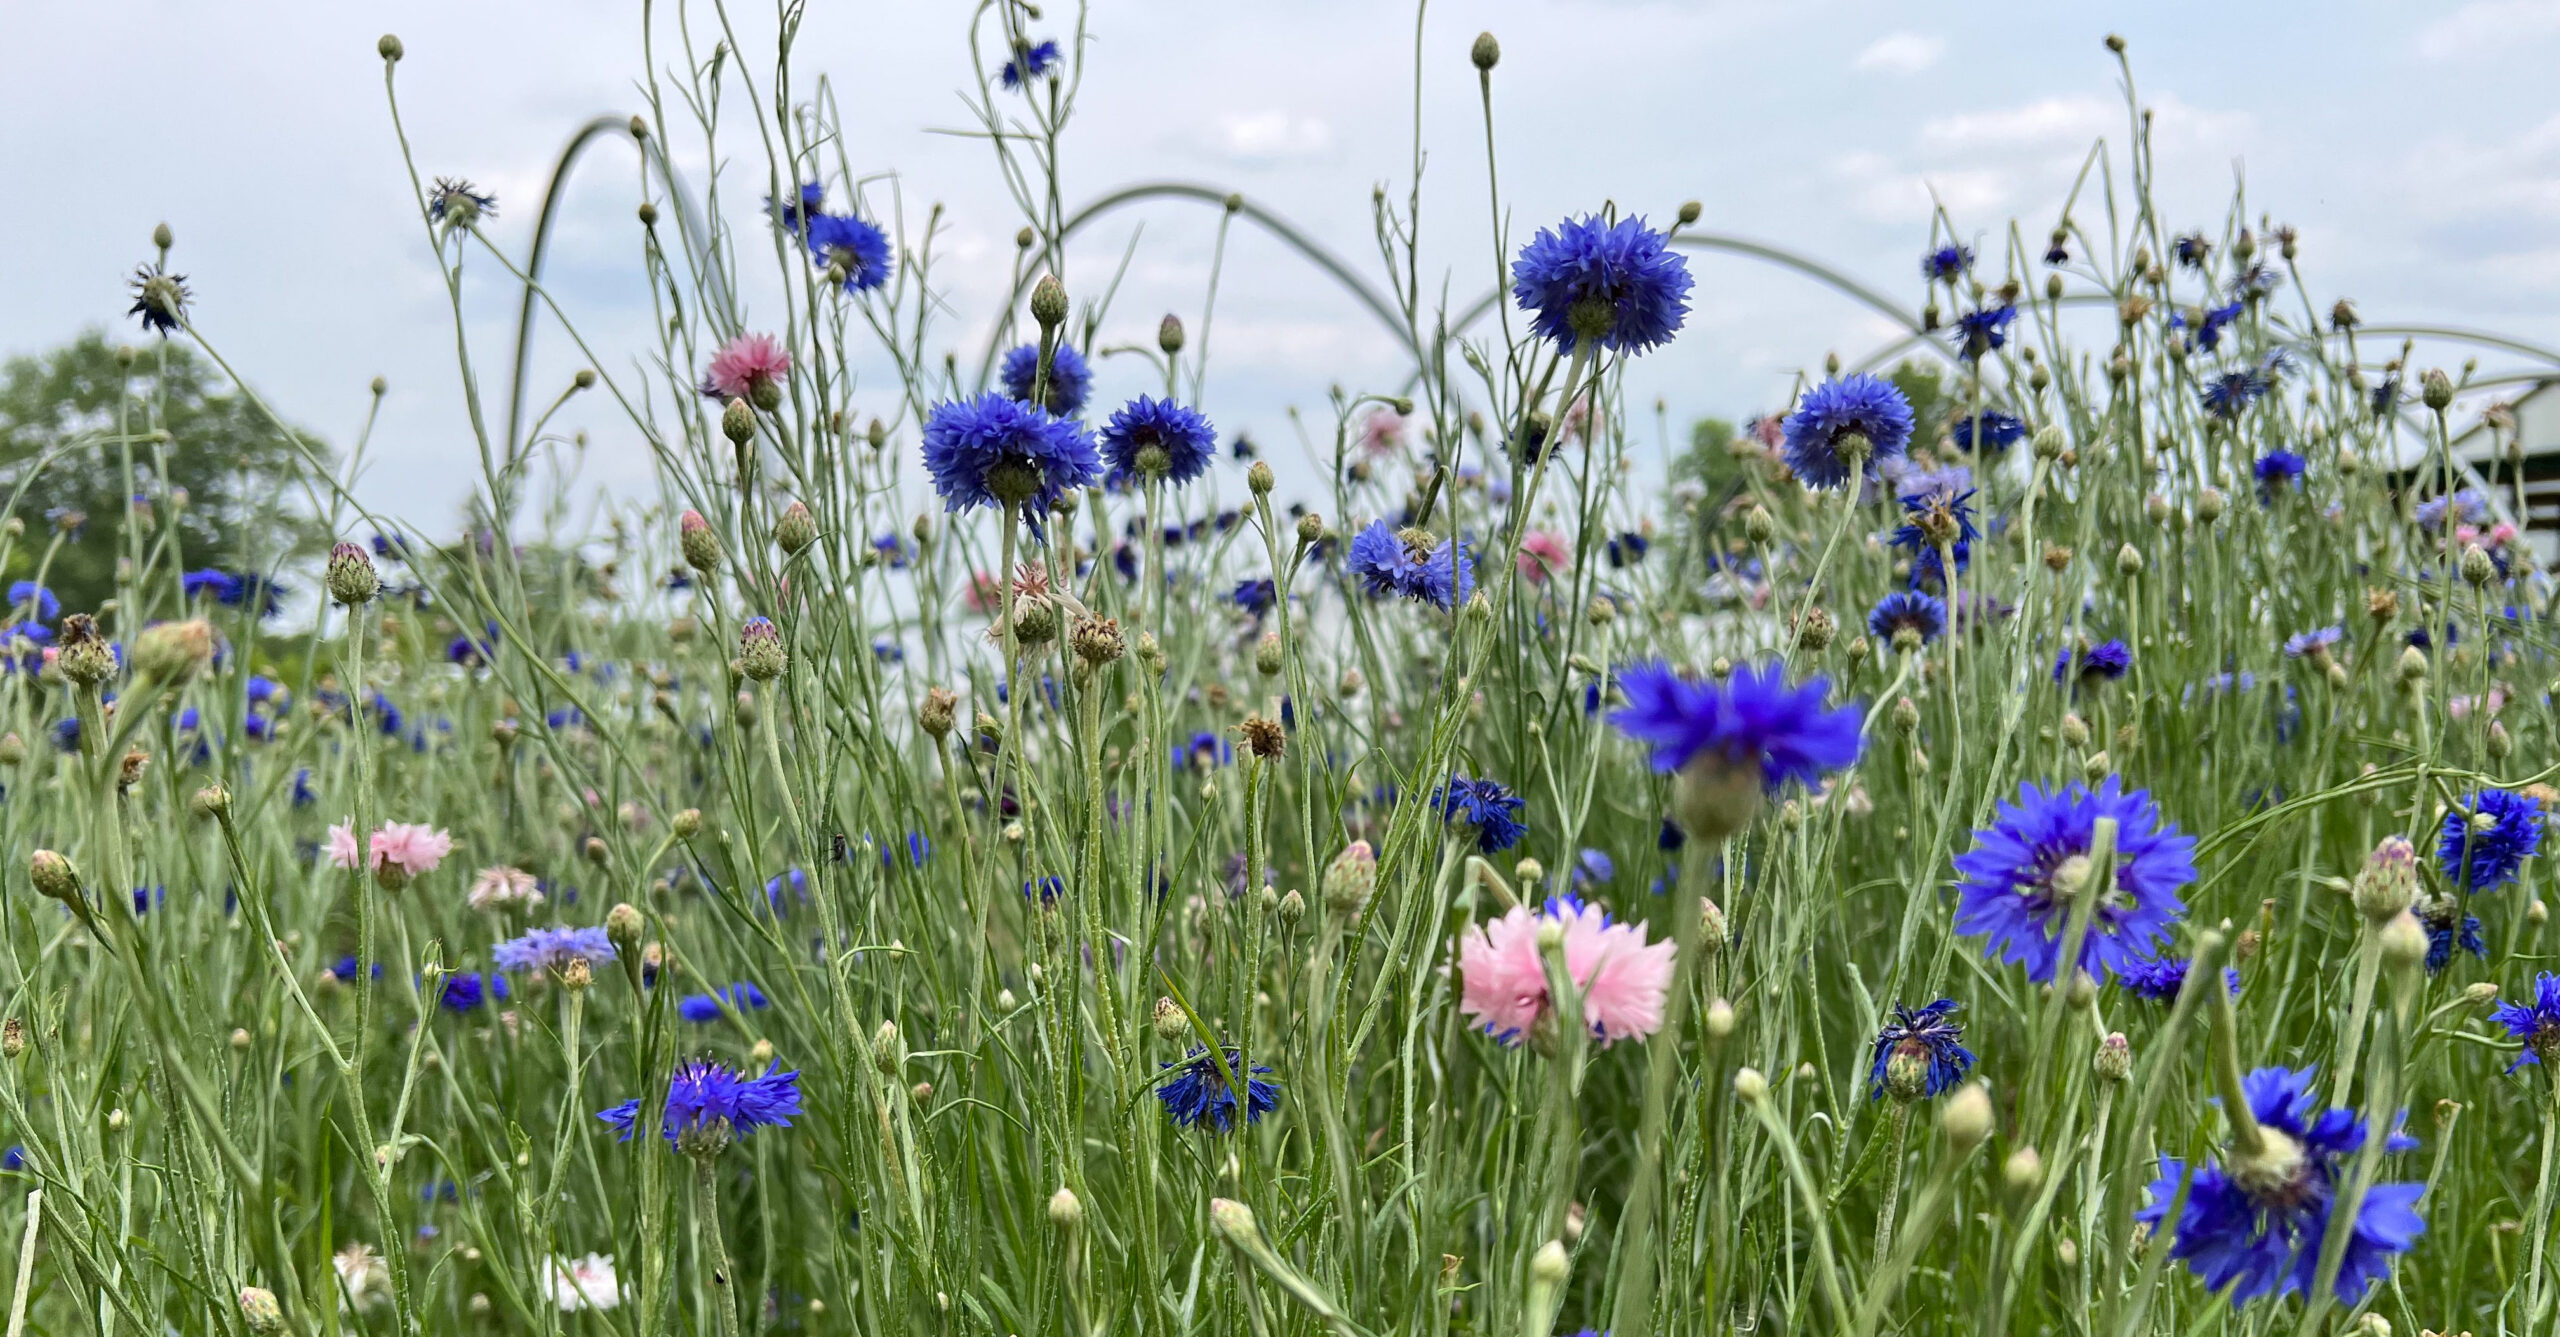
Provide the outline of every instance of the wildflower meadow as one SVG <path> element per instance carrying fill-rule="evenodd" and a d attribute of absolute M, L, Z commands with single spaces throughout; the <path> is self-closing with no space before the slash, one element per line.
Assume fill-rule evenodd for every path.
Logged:
<path fill-rule="evenodd" d="M 1368 259 L 1300 249 L 1392 329 L 1401 360 L 1362 364 L 1259 443 L 1220 416 L 1216 273 L 1186 311 L 1127 310 L 1068 165 L 1091 35 L 1073 8 L 992 0 L 950 20 L 979 77 L 959 95 L 1019 210 L 1002 310 L 949 298 L 941 214 L 873 160 L 792 43 L 738 45 L 719 5 L 639 6 L 655 62 L 636 74 L 625 245 L 644 261 L 652 348 L 601 358 L 541 272 L 551 202 L 480 188 L 403 106 L 402 40 L 379 44 L 387 123 L 454 312 L 471 520 L 382 512 L 234 356 L 221 275 L 164 228 L 139 255 L 124 325 L 93 351 L 105 404 L 8 479 L 0 698 L 0 1269 L 19 1333 L 985 1334 L 989 1337 L 2552 1333 L 2560 1323 L 2560 994 L 2545 903 L 2560 668 L 2516 425 L 2455 341 L 2420 344 L 2320 286 L 2318 238 L 2240 196 L 2214 217 L 2164 217 L 2134 56 L 2090 41 L 2091 80 L 2121 84 L 2126 119 L 2042 218 L 1913 217 L 1916 264 L 1873 298 L 1907 336 L 1861 363 L 1811 350 L 1790 396 L 1736 429 L 1680 432 L 1625 382 L 1706 310 L 1700 206 L 1641 179 L 1560 218 L 1513 216 L 1501 93 L 1528 54 L 1420 31 L 1417 65 L 1481 91 L 1493 197 L 1383 185 Z M 274 456 L 276 521 L 194 529 L 179 463 L 216 425 Z M 557 486 L 571 403 L 647 449 L 658 498 L 591 512 Z M 587 365 L 551 386 L 469 336 L 464 294 L 491 288 Z M 1477 254 L 1425 255 L 1423 208 L 1477 218 Z M 1192 193 L 1225 227 L 1272 226 L 1286 203 Z M 107 513 L 28 501 L 65 473 L 112 503 Z M 500 212 L 545 219 L 527 253 L 490 239 Z"/>

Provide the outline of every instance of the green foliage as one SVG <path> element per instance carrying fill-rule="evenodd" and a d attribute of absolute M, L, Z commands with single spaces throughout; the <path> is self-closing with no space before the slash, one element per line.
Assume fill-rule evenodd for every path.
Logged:
<path fill-rule="evenodd" d="M 1915 426 L 1914 445 L 1935 448 L 1946 434 L 1950 415 L 1955 412 L 1954 393 L 1942 364 L 1935 359 L 1911 358 L 1902 362 L 1887 377 L 1904 395 L 1912 407 Z"/>
<path fill-rule="evenodd" d="M 25 578 L 42 566 L 45 583 L 74 611 L 95 607 L 115 595 L 117 559 L 151 552 L 155 568 L 263 571 L 326 547 L 323 533 L 296 499 L 304 450 L 326 459 L 327 446 L 306 433 L 298 449 L 186 346 L 154 340 L 127 353 L 93 330 L 46 354 L 10 359 L 0 370 L 0 494 L 24 489 L 15 514 L 38 534 L 54 519 L 74 514 L 87 517 L 78 537 L 48 555 L 44 545 L 21 546 L 7 574 Z M 127 496 L 142 499 L 134 532 L 127 531 Z M 165 435 L 144 428 L 155 413 Z"/>

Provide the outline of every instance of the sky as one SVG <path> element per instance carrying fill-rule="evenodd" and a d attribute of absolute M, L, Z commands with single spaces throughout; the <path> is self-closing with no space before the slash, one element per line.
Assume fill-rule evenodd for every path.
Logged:
<path fill-rule="evenodd" d="M 1371 192 L 1408 192 L 1419 63 L 1425 292 L 1460 308 L 1492 287 L 1497 261 L 1472 39 L 1491 30 L 1505 51 L 1493 81 L 1494 149 L 1510 239 L 1603 205 L 1664 220 L 1686 199 L 1702 202 L 1701 228 L 1782 245 L 1917 306 L 1933 201 L 1992 256 L 2012 224 L 2038 250 L 2094 143 L 2106 140 L 2124 194 L 2125 90 L 2103 35 L 2125 35 L 2141 100 L 2154 109 L 2160 197 L 2175 224 L 2220 232 L 2237 188 L 2258 216 L 2298 227 L 2309 297 L 2353 296 L 2369 321 L 2456 324 L 2560 346 L 2560 111 L 2547 92 L 2560 49 L 2560 0 L 2289 5 L 1445 0 L 1415 11 L 1373 0 L 1092 0 L 1077 107 L 1060 158 L 1069 207 L 1135 181 L 1178 180 L 1246 194 L 1379 282 Z M 374 42 L 396 31 L 400 120 L 421 174 L 467 176 L 500 199 L 489 238 L 521 257 L 552 161 L 579 124 L 640 109 L 648 58 L 638 3 L 516 0 L 95 0 L 0 8 L 0 169 L 17 206 L 0 212 L 0 355 L 33 354 L 95 326 L 140 344 L 124 282 L 166 220 L 205 335 L 285 416 L 349 450 L 378 375 L 389 385 L 355 485 L 367 503 L 429 532 L 449 532 L 477 476 L 449 302 L 419 221 Z M 973 366 L 1004 296 L 1019 212 L 970 114 L 972 5 L 955 0 L 862 4 L 813 0 L 792 50 L 795 88 L 832 93 L 870 209 L 944 210 L 934 281 L 946 306 L 926 345 Z M 1204 408 L 1228 431 L 1251 431 L 1293 472 L 1290 408 L 1323 418 L 1329 389 L 1392 391 L 1403 379 L 1395 344 L 1350 298 L 1269 237 L 1239 228 L 1219 272 Z M 1783 408 L 1797 378 L 1835 351 L 1855 362 L 1895 333 L 1880 316 L 1799 275 L 1731 255 L 1693 255 L 1697 283 L 1687 329 L 1629 373 L 1636 404 L 1662 400 L 1670 423 Z M 587 156 L 571 184 L 546 277 L 555 298 L 614 376 L 632 375 L 653 318 L 640 264 L 633 153 L 618 137 Z M 1164 201 L 1118 212 L 1079 237 L 1066 277 L 1089 300 L 1128 255 L 1100 342 L 1147 343 L 1168 310 L 1199 327 L 1217 232 L 1214 208 Z M 627 502 L 655 495 L 647 450 L 608 397 L 587 395 L 554 422 L 589 434 L 579 479 Z M 463 329 L 491 412 L 501 412 L 516 290 L 484 255 L 466 265 Z M 720 144 L 724 217 L 754 229 L 766 162 L 734 82 Z M 760 94 L 770 94 L 775 14 L 739 0 L 732 19 Z M 537 335 L 535 397 L 547 400 L 579 364 L 557 324 Z M 698 187 L 710 158 L 698 126 L 665 128 Z M 1104 401 L 1150 387 L 1131 359 L 1102 369 Z M 779 287 L 750 273 L 744 300 L 779 324 Z M 1032 31 L 1072 40 L 1076 13 L 1053 0 Z M 660 70 L 676 62 L 674 5 L 657 5 Z M 890 407 L 876 359 L 853 399 Z M 693 2 L 696 41 L 714 38 L 711 4 Z M 982 32 L 987 69 L 1005 53 Z"/>

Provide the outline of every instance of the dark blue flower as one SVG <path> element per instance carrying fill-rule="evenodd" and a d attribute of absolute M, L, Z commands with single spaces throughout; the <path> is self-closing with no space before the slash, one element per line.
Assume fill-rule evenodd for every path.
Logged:
<path fill-rule="evenodd" d="M 8 602 L 12 612 L 23 610 L 30 612 L 34 621 L 51 622 L 60 616 L 60 601 L 52 591 L 32 580 L 18 580 L 9 585 L 7 592 Z"/>
<path fill-rule="evenodd" d="M 1238 607 L 1258 618 L 1269 612 L 1277 601 L 1276 583 L 1268 578 L 1242 580 L 1233 590 L 1232 599 Z"/>
<path fill-rule="evenodd" d="M 1053 874 L 1025 881 L 1021 889 L 1026 902 L 1042 909 L 1049 909 L 1056 906 L 1065 893 L 1065 884 L 1061 877 Z"/>
<path fill-rule="evenodd" d="M 1037 43 L 1018 47 L 1014 56 L 1001 67 L 999 74 L 1002 85 L 1008 89 L 1014 89 L 1049 72 L 1059 62 L 1061 55 L 1059 44 L 1054 40 L 1043 40 Z"/>
<path fill-rule="evenodd" d="M 2448 966 L 2456 946 L 2478 958 L 2485 959 L 2486 947 L 2480 919 L 2462 912 L 2461 903 L 2451 896 L 2422 898 L 2414 910 L 2428 934 L 2429 947 L 2424 966 L 2430 974 L 2438 973 Z"/>
<path fill-rule="evenodd" d="M 1090 393 L 1091 371 L 1085 359 L 1072 344 L 1062 341 L 1053 350 L 1045 392 L 1045 405 L 1050 413 L 1060 417 L 1074 417 L 1084 406 Z M 1030 404 L 1039 368 L 1039 350 L 1036 344 L 1022 344 L 1011 349 L 1005 357 L 999 374 L 1007 396 L 1016 401 Z"/>
<path fill-rule="evenodd" d="M 1177 487 L 1200 477 L 1215 456 L 1215 428 L 1200 412 L 1169 399 L 1156 400 L 1142 394 L 1115 412 L 1100 432 L 1100 447 L 1111 476 L 1127 481 L 1153 473 Z"/>
<path fill-rule="evenodd" d="M 12 1144 L 0 1153 L 0 1169 L 13 1173 L 24 1170 L 28 1158 L 23 1144 Z"/>
<path fill-rule="evenodd" d="M 1003 506 L 1018 503 L 1033 512 L 1044 511 L 1065 492 L 1097 482 L 1102 469 L 1093 443 L 1078 424 L 992 391 L 945 403 L 932 410 L 923 430 L 923 458 L 948 511 L 957 513 L 981 506 Z"/>
<path fill-rule="evenodd" d="M 436 177 L 428 194 L 426 212 L 431 220 L 440 223 L 451 222 L 458 226 L 467 226 L 481 218 L 494 218 L 498 209 L 494 195 L 478 189 L 467 179 Z"/>
<path fill-rule="evenodd" d="M 1919 1009 L 1897 1006 L 1892 1020 L 1880 1029 L 1871 1047 L 1870 1098 L 1875 1099 L 1890 1091 L 1900 1099 L 1933 1098 L 1957 1086 L 1976 1059 L 1960 1042 L 1962 1026 L 1951 1018 L 1960 1005 L 1944 997 Z"/>
<path fill-rule="evenodd" d="M 1187 743 L 1174 745 L 1171 750 L 1172 767 L 1177 771 L 1206 770 L 1233 763 L 1233 745 L 1216 732 L 1200 731 L 1194 733 Z"/>
<path fill-rule="evenodd" d="M 1641 563 L 1649 552 L 1650 540 L 1638 531 L 1624 531 L 1609 539 L 1604 546 L 1605 558 L 1612 569 L 1620 569 Z"/>
<path fill-rule="evenodd" d="M 342 983 L 354 983 L 359 975 L 359 963 L 354 955 L 344 955 L 331 965 L 331 974 Z M 383 967 L 378 961 L 371 966 L 371 978 L 380 979 L 383 973 Z"/>
<path fill-rule="evenodd" d="M 1914 590 L 1890 592 L 1873 607 L 1866 621 L 1870 634 L 1881 640 L 1898 644 L 1897 638 L 1906 631 L 1914 635 L 1918 644 L 1936 640 L 1946 628 L 1947 606 L 1936 597 Z"/>
<path fill-rule="evenodd" d="M 482 973 L 464 972 L 448 974 L 442 977 L 435 989 L 436 1001 L 446 1009 L 456 1013 L 468 1013 L 482 1007 L 490 997 L 503 1001 L 510 997 L 510 988 L 504 976 L 493 972 Z"/>
<path fill-rule="evenodd" d="M 2188 957 L 2164 955 L 2154 958 L 2136 958 L 2117 968 L 2116 980 L 2128 991 L 2141 998 L 2161 1002 L 2173 1002 L 2183 987 L 2192 963 Z M 2225 984 L 2230 993 L 2236 996 L 2240 987 L 2240 977 L 2237 969 L 2225 967 Z"/>
<path fill-rule="evenodd" d="M 2536 852 L 2544 827 L 2544 815 L 2537 797 L 2490 788 L 2475 793 L 2467 804 L 2448 812 L 2443 820 L 2437 854 L 2440 869 L 2449 881 L 2473 893 L 2491 890 L 2513 880 L 2525 860 Z"/>
<path fill-rule="evenodd" d="M 2223 373 L 2208 383 L 2200 393 L 2201 405 L 2211 416 L 2224 421 L 2234 421 L 2249 407 L 2267 396 L 2275 386 L 2272 379 L 2256 368 L 2244 368 Z"/>
<path fill-rule="evenodd" d="M 1614 862 L 1606 852 L 1595 848 L 1585 848 L 1580 852 L 1573 870 L 1573 879 L 1577 886 L 1595 886 L 1612 880 L 1616 871 Z"/>
<path fill-rule="evenodd" d="M 797 1071 L 782 1072 L 773 1063 L 762 1076 L 748 1077 L 713 1061 L 695 1060 L 681 1064 L 670 1080 L 663 1112 L 663 1134 L 671 1144 L 699 1146 L 714 1150 L 734 1136 L 743 1136 L 762 1126 L 788 1127 L 792 1116 L 802 1113 Z M 636 1126 L 638 1102 L 633 1099 L 600 1112 L 598 1117 L 618 1130 L 621 1140 L 628 1142 Z"/>
<path fill-rule="evenodd" d="M 128 314 L 139 318 L 143 326 L 166 337 L 177 329 L 184 317 L 186 305 L 191 296 L 185 275 L 169 274 L 162 263 L 137 267 L 128 283 L 136 295 Z"/>
<path fill-rule="evenodd" d="M 2194 840 L 2160 819 L 2147 791 L 2122 792 L 2118 778 L 2109 776 L 2095 793 L 2078 782 L 2052 792 L 2023 783 L 2017 803 L 2001 802 L 1994 824 L 1975 833 L 1976 847 L 1953 862 L 1962 879 L 1954 925 L 1959 935 L 1986 935 L 1985 956 L 2024 965 L 2032 982 L 2053 979 L 2073 899 L 2091 872 L 2088 861 L 2098 818 L 2117 821 L 2114 876 L 2090 915 L 2077 966 L 2093 974 L 2103 969 L 2120 973 L 2137 960 L 2146 959 L 2183 912 L 2177 890 L 2195 879 Z"/>
<path fill-rule="evenodd" d="M 604 928 L 534 928 L 517 938 L 499 943 L 492 951 L 492 960 L 503 970 L 564 969 L 572 959 L 584 958 L 592 964 L 615 960 L 615 949 Z"/>
<path fill-rule="evenodd" d="M 1970 543 L 1980 537 L 1969 502 L 1977 494 L 1971 489 L 1958 490 L 1951 484 L 1940 484 L 1905 494 L 1900 498 L 1906 519 L 1892 534 L 1891 545 L 1911 555 L 1912 583 L 1916 587 L 1929 580 L 1944 582 L 1939 546 L 1943 541 L 1958 573 L 1969 569 Z"/>
<path fill-rule="evenodd" d="M 767 881 L 765 889 L 768 906 L 778 914 L 784 913 L 788 910 L 787 895 L 803 902 L 807 901 L 807 878 L 804 870 L 793 867 Z"/>
<path fill-rule="evenodd" d="M 1976 256 L 1971 248 L 1956 244 L 1948 244 L 1923 254 L 1920 264 L 1921 273 L 1926 281 L 1952 283 L 1971 268 Z"/>
<path fill-rule="evenodd" d="M 2265 1150 L 2249 1156 L 2237 1149 L 2192 1171 L 2179 1157 L 2161 1156 L 2159 1177 L 2149 1187 L 2150 1203 L 2136 1214 L 2158 1235 L 2171 1232 L 2165 1218 L 2183 1180 L 2187 1182 L 2186 1204 L 2174 1227 L 2170 1257 L 2184 1262 L 2210 1290 L 2228 1293 L 2235 1307 L 2267 1294 L 2308 1293 L 2318 1280 L 2320 1256 L 2350 1156 L 2364 1146 L 2368 1122 L 2351 1109 L 2323 1108 L 2311 1070 L 2274 1067 L 2251 1072 L 2243 1081 L 2245 1098 L 2258 1123 L 2272 1135 Z M 2410 1249 L 2426 1228 L 2416 1208 L 2426 1186 L 2415 1181 L 2371 1184 L 2360 1203 L 2333 1286 L 2337 1300 L 2352 1307 L 2389 1270 L 2391 1256 Z M 2415 1140 L 2394 1133 L 2386 1149 L 2399 1152 L 2416 1147 Z"/>
<path fill-rule="evenodd" d="M 1526 834 L 1526 826 L 1518 819 L 1526 804 L 1497 781 L 1457 775 L 1433 794 L 1433 806 L 1451 825 L 1472 831 L 1479 851 L 1491 855 L 1512 847 Z"/>
<path fill-rule="evenodd" d="M 742 1012 L 765 1009 L 770 1002 L 754 983 L 741 981 L 709 993 L 686 996 L 678 1004 L 679 1015 L 686 1021 L 700 1024 L 719 1020 L 727 1008 Z"/>
<path fill-rule="evenodd" d="M 1693 682 L 1658 661 L 1633 666 L 1617 677 L 1627 705 L 1609 715 L 1610 722 L 1633 740 L 1650 745 L 1650 763 L 1657 772 L 1676 772 L 1703 755 L 1731 768 L 1756 768 L 1766 789 L 1773 792 L 1791 779 L 1809 788 L 1819 784 L 1824 773 L 1854 764 L 1862 747 L 1862 717 L 1856 706 L 1830 708 L 1828 679 L 1817 676 L 1794 688 L 1785 686 L 1779 666 L 1737 666 L 1726 683 Z"/>
<path fill-rule="evenodd" d="M 2193 232 L 2177 236 L 2173 243 L 2173 254 L 2177 263 L 2188 268 L 2200 270 L 2204 268 L 2212 248 L 2210 243 L 2201 232 Z"/>
<path fill-rule="evenodd" d="M 1959 315 L 1953 331 L 1959 357 L 1974 361 L 2005 344 L 2007 328 L 2016 316 L 2015 306 L 2005 305 L 1982 308 Z"/>
<path fill-rule="evenodd" d="M 842 269 L 844 288 L 851 293 L 881 288 L 892 274 L 892 259 L 889 239 L 879 227 L 859 216 L 813 213 L 808 218 L 804 240 L 817 266 Z"/>
<path fill-rule="evenodd" d="M 1512 268 L 1513 296 L 1520 306 L 1534 315 L 1532 331 L 1570 353 L 1586 338 L 1603 349 L 1629 355 L 1643 353 L 1668 341 L 1683 325 L 1693 282 L 1684 258 L 1669 248 L 1667 237 L 1636 217 L 1611 223 L 1593 215 L 1539 231 L 1520 253 Z"/>
<path fill-rule="evenodd" d="M 2113 681 L 2123 678 L 2132 666 L 2132 651 L 2122 640 L 2110 640 L 2082 648 L 2075 657 L 2071 650 L 2060 652 L 2053 676 L 2056 683 L 2071 681 L 2086 684 L 2096 680 Z"/>
<path fill-rule="evenodd" d="M 1861 372 L 1830 379 L 1809 391 L 1784 424 L 1784 456 L 1791 470 L 1807 487 L 1830 488 L 1849 482 L 1852 467 L 1841 451 L 1842 439 L 1853 434 L 1866 441 L 1864 466 L 1871 470 L 1877 462 L 1903 455 L 1915 422 L 1907 398 L 1890 382 Z"/>
<path fill-rule="evenodd" d="M 202 595 L 210 597 L 220 604 L 236 605 L 242 597 L 242 585 L 239 577 L 218 569 L 209 568 L 185 573 L 181 577 L 182 594 L 189 599 Z"/>
<path fill-rule="evenodd" d="M 2298 483 L 2306 470 L 2306 461 L 2302 456 L 2291 451 L 2275 450 L 2260 457 L 2255 463 L 2253 471 L 2260 487 L 2262 497 L 2270 499 L 2277 490 Z"/>
<path fill-rule="evenodd" d="M 1159 1067 L 1179 1073 L 1156 1090 L 1174 1124 L 1188 1129 L 1206 1126 L 1219 1133 L 1231 1132 L 1238 1103 L 1237 1093 L 1220 1072 L 1219 1064 L 1206 1046 L 1194 1047 L 1181 1063 L 1162 1063 Z M 1259 1065 L 1246 1069 L 1241 1051 L 1232 1046 L 1224 1048 L 1225 1069 L 1246 1085 L 1245 1121 L 1249 1124 L 1279 1107 L 1280 1085 L 1261 1078 L 1273 1070 Z"/>
<path fill-rule="evenodd" d="M 1956 418 L 1949 427 L 1950 440 L 1960 450 L 1971 451 L 1977 448 L 1994 453 L 2005 450 L 2024 437 L 2026 428 L 2022 420 L 2012 415 L 1987 409 L 1977 417 L 1970 414 Z"/>
<path fill-rule="evenodd" d="M 1473 558 L 1451 539 L 1434 542 L 1424 530 L 1395 531 L 1385 520 L 1377 520 L 1352 539 L 1346 559 L 1346 569 L 1371 596 L 1398 595 L 1446 609 L 1467 598 L 1474 588 Z"/>
<path fill-rule="evenodd" d="M 2216 349 L 2224 329 L 2243 312 L 2243 304 L 2236 301 L 2223 307 L 2203 309 L 2200 313 L 2188 345 L 2193 351 L 2212 351 Z M 2170 326 L 2173 336 L 2187 327 L 2188 323 L 2184 312 L 2172 312 Z"/>
<path fill-rule="evenodd" d="M 2560 977 L 2545 972 L 2537 974 L 2532 1003 L 2503 1002 L 2491 1013 L 2491 1020 L 2505 1028 L 2511 1037 L 2522 1043 L 2523 1049 L 2506 1070 L 2511 1073 L 2524 1064 L 2540 1064 L 2546 1056 L 2560 1061 Z"/>

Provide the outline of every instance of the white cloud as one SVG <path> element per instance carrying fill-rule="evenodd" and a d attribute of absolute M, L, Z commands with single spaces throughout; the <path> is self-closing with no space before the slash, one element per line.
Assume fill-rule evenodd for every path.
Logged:
<path fill-rule="evenodd" d="M 1902 74 L 1919 73 L 1935 65 L 1944 53 L 1946 44 L 1943 38 L 1908 32 L 1896 32 L 1878 40 L 1862 50 L 1852 63 L 1857 70 L 1877 70 Z"/>
<path fill-rule="evenodd" d="M 1933 118 L 1923 123 L 1919 135 L 1923 146 L 1937 151 L 2008 150 L 2039 148 L 2082 148 L 2101 137 L 2120 142 L 2130 135 L 2130 121 L 2123 101 L 2095 95 L 2052 96 L 2016 106 Z M 2171 140 L 2203 146 L 2237 142 L 2249 128 L 2246 114 L 2206 111 L 2168 95 L 2146 102 L 2153 115 L 2153 143 Z"/>
<path fill-rule="evenodd" d="M 2443 61 L 2489 53 L 2493 48 L 2560 32 L 2560 0 L 2474 0 L 2424 28 L 2418 37 L 2418 50 L 2429 61 Z"/>
<path fill-rule="evenodd" d="M 1226 156 L 1241 162 L 1255 163 L 1311 158 L 1323 154 L 1332 144 L 1331 128 L 1320 118 L 1296 115 L 1277 109 L 1250 113 L 1228 113 L 1220 118 L 1215 136 L 1218 147 Z"/>

